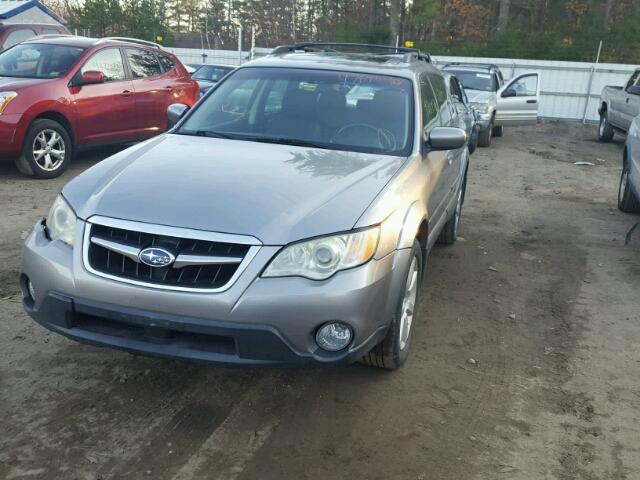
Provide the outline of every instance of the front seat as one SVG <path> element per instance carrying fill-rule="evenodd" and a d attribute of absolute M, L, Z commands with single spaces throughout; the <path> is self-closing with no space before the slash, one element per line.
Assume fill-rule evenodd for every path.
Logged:
<path fill-rule="evenodd" d="M 281 111 L 273 116 L 269 121 L 266 132 L 279 137 L 312 141 L 317 140 L 320 136 L 320 125 L 317 116 L 317 111 L 316 94 L 311 92 L 306 92 L 299 90 L 295 90 L 287 92 L 283 99 Z"/>

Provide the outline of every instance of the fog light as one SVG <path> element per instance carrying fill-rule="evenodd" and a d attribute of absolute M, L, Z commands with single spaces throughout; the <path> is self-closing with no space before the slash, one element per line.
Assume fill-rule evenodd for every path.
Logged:
<path fill-rule="evenodd" d="M 316 343 L 323 349 L 329 351 L 338 351 L 343 349 L 350 343 L 352 336 L 352 331 L 347 325 L 335 322 L 326 324 L 319 328 L 316 334 Z"/>
<path fill-rule="evenodd" d="M 31 281 L 29 280 L 27 280 L 27 284 L 28 292 L 31 298 L 31 300 L 35 301 L 36 296 L 35 295 L 35 290 L 33 285 Z"/>

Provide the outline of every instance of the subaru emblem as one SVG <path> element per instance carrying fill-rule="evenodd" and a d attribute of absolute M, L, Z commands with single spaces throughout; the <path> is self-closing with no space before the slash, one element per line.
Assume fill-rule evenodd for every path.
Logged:
<path fill-rule="evenodd" d="M 171 253 L 163 248 L 153 247 L 143 249 L 139 254 L 138 257 L 141 262 L 149 266 L 154 267 L 166 267 L 172 264 L 175 260 L 175 256 Z"/>

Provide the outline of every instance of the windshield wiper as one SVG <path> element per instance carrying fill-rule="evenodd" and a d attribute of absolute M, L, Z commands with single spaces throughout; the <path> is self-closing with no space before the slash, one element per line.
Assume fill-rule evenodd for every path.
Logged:
<path fill-rule="evenodd" d="M 239 136 L 235 137 L 240 140 L 260 142 L 263 143 L 277 144 L 297 146 L 313 148 L 325 149 L 329 148 L 325 145 L 320 144 L 304 140 L 279 137 L 246 136 Z"/>
<path fill-rule="evenodd" d="M 175 133 L 185 135 L 227 139 L 248 141 L 264 143 L 288 145 L 323 149 L 327 149 L 328 147 L 324 145 L 304 140 L 294 139 L 282 137 L 267 137 L 254 135 L 250 135 L 227 133 L 205 130 L 181 130 Z"/>
<path fill-rule="evenodd" d="M 194 131 L 190 130 L 179 130 L 177 133 L 182 135 L 197 136 L 213 138 L 234 139 L 238 139 L 238 137 L 233 135 L 226 134 L 218 132 L 205 130 L 198 130 Z"/>

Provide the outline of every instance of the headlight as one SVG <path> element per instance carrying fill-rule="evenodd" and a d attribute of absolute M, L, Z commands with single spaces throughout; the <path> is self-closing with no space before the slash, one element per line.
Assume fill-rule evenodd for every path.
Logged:
<path fill-rule="evenodd" d="M 478 113 L 480 113 L 484 114 L 488 112 L 491 106 L 487 103 L 478 103 L 472 102 L 471 105 Z"/>
<path fill-rule="evenodd" d="M 49 236 L 51 240 L 60 240 L 69 245 L 73 245 L 73 242 L 75 234 L 76 216 L 74 212 L 61 195 L 59 195 L 52 206 L 47 217 L 46 225 Z"/>
<path fill-rule="evenodd" d="M 379 235 L 379 226 L 352 233 L 323 237 L 290 245 L 281 250 L 268 266 L 262 276 L 267 277 L 300 276 L 315 280 L 322 280 L 330 277 L 338 271 L 358 266 L 368 262 L 376 251 Z"/>
<path fill-rule="evenodd" d="M 11 101 L 16 98 L 18 94 L 16 92 L 10 91 L 6 91 L 4 92 L 0 92 L 0 114 L 3 114 L 2 113 Z"/>

